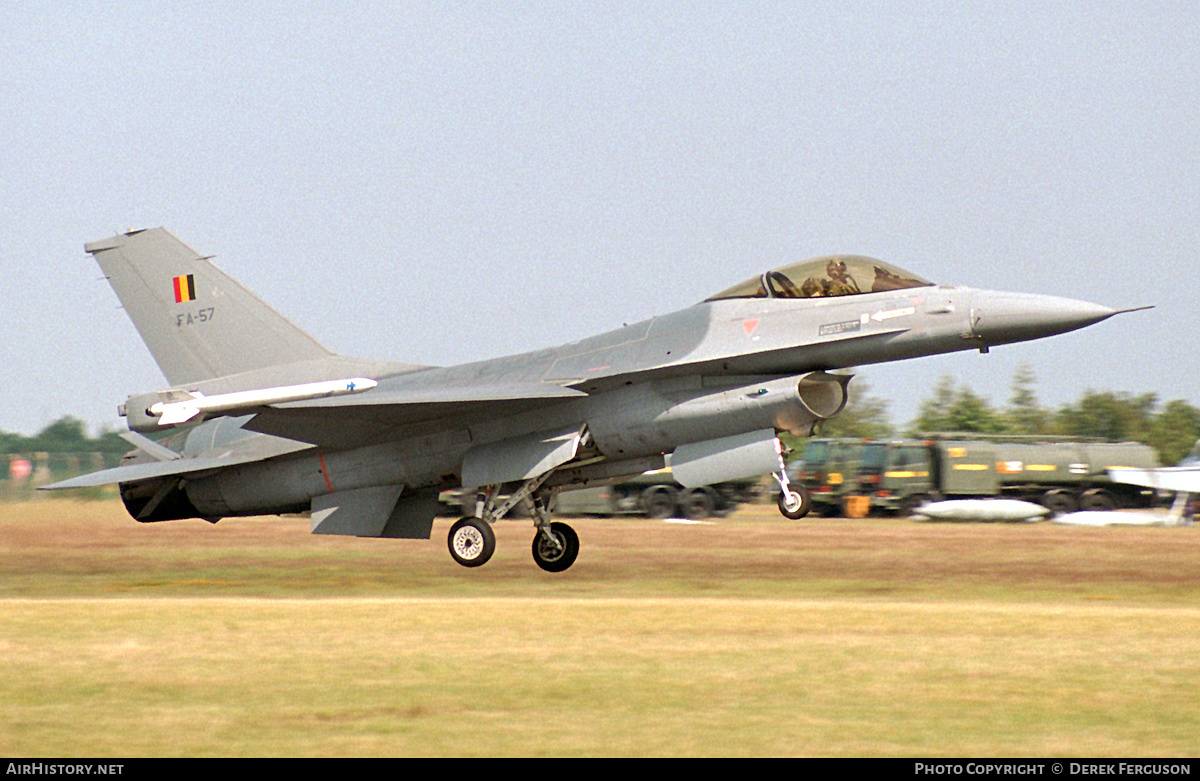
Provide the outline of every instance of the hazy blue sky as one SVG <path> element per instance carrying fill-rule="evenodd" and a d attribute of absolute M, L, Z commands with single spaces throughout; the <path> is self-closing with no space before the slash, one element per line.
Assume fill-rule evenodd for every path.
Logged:
<path fill-rule="evenodd" d="M 888 400 L 895 423 L 905 423 L 940 375 L 950 374 L 1002 405 L 1016 366 L 1031 364 L 1045 406 L 1073 401 L 1087 388 L 1148 392 L 1200 404 L 1196 319 L 1200 221 L 1200 2 L 817 2 L 655 3 L 627 3 L 157 3 L 0 3 L 0 293 L 4 314 L 0 429 L 31 433 L 65 413 L 117 427 L 116 407 L 128 395 L 166 385 L 82 244 L 123 230 L 164 225 L 339 353 L 445 365 L 549 346 L 689 305 L 765 268 L 838 251 L 876 256 L 936 281 L 1075 297 L 1110 306 L 1157 306 L 1050 340 L 863 369 L 872 393 Z"/>

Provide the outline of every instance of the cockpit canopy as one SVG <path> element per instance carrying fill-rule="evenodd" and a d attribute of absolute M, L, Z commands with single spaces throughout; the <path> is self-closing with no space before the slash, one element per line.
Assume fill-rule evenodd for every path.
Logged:
<path fill-rule="evenodd" d="M 933 284 L 908 272 L 877 260 L 862 256 L 840 255 L 812 259 L 773 270 L 739 284 L 705 300 L 710 301 L 737 298 L 804 298 L 842 296 L 928 286 Z"/>

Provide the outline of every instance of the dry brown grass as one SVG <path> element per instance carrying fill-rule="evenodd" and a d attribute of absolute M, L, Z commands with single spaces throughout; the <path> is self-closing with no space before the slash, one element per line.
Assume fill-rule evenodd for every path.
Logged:
<path fill-rule="evenodd" d="M 479 570 L 463 570 L 449 559 L 444 541 L 451 519 L 437 521 L 432 542 L 311 536 L 304 518 L 228 519 L 214 526 L 199 520 L 143 525 L 132 522 L 118 503 L 47 502 L 0 506 L 0 596 L 110 595 L 115 594 L 304 596 L 494 594 L 577 596 L 605 595 L 795 597 L 840 595 L 941 599 L 981 598 L 1025 601 L 1044 599 L 1112 599 L 1156 604 L 1200 604 L 1200 536 L 1194 528 L 1128 527 L 1090 528 L 1037 524 L 930 524 L 901 520 L 783 519 L 770 507 L 753 506 L 711 525 L 683 525 L 632 519 L 574 519 L 582 544 L 579 560 L 569 571 L 554 577 L 534 567 L 529 550 L 533 532 L 530 521 L 504 521 L 497 525 L 497 554 Z"/>
<path fill-rule="evenodd" d="M 0 754 L 49 756 L 652 755 L 1193 756 L 1200 719 L 1200 536 L 1192 528 L 1077 528 L 1046 525 L 932 525 L 892 520 L 787 522 L 767 508 L 753 508 L 712 525 L 590 519 L 576 522 L 584 547 L 577 565 L 559 576 L 542 573 L 531 562 L 529 521 L 500 523 L 496 558 L 475 572 L 454 565 L 444 547 L 448 521 L 436 524 L 433 543 L 311 537 L 302 518 L 137 525 L 112 503 L 46 502 L 0 508 L 0 734 Z"/>

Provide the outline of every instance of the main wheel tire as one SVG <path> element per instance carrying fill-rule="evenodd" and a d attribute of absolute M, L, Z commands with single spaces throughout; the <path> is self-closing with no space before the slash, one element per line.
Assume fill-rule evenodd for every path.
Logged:
<path fill-rule="evenodd" d="M 789 519 L 796 520 L 804 517 L 810 512 L 812 505 L 811 498 L 807 490 L 802 487 L 791 489 L 786 493 L 781 492 L 777 504 L 780 513 Z"/>
<path fill-rule="evenodd" d="M 573 528 L 563 522 L 551 522 L 550 527 L 550 534 L 559 545 L 556 545 L 547 540 L 540 530 L 536 533 L 532 543 L 533 558 L 539 567 L 548 572 L 557 573 L 568 569 L 575 561 L 579 552 L 579 538 Z"/>
<path fill-rule="evenodd" d="M 448 548 L 455 561 L 465 567 L 477 567 L 486 563 L 495 551 L 495 538 L 494 533 L 487 521 L 474 517 L 463 517 L 451 527 L 448 537 Z"/>

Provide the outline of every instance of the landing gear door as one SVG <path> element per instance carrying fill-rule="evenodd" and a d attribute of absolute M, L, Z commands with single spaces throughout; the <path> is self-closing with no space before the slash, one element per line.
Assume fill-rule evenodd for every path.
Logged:
<path fill-rule="evenodd" d="M 462 487 L 469 490 L 486 485 L 494 485 L 525 480 L 542 475 L 574 458 L 579 448 L 583 435 L 583 429 L 579 427 L 563 430 L 537 433 L 480 445 L 469 450 L 464 457 L 462 472 Z"/>

